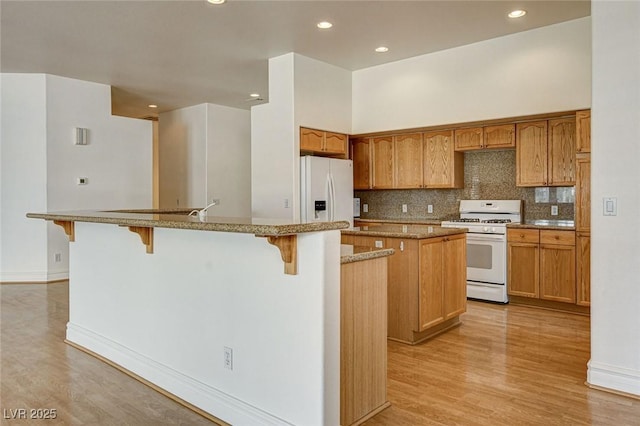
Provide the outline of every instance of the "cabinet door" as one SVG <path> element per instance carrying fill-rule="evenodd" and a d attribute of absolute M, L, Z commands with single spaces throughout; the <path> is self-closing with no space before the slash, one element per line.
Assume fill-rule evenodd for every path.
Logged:
<path fill-rule="evenodd" d="M 443 268 L 444 292 L 444 319 L 447 320 L 466 312 L 467 299 L 466 270 L 466 239 L 464 234 L 458 236 L 446 237 L 443 246 L 443 260 L 444 264 Z"/>
<path fill-rule="evenodd" d="M 576 230 L 579 232 L 590 232 L 590 183 L 591 179 L 590 166 L 590 154 L 579 154 L 576 159 L 576 176 L 575 199 L 575 206 Z"/>
<path fill-rule="evenodd" d="M 548 125 L 548 157 L 549 167 L 547 184 L 554 186 L 571 186 L 575 184 L 575 120 L 573 116 L 569 118 L 565 118 L 549 120 Z"/>
<path fill-rule="evenodd" d="M 389 189 L 394 188 L 394 156 L 393 141 L 392 137 L 381 137 L 372 139 L 372 187 L 375 189 Z"/>
<path fill-rule="evenodd" d="M 515 124 L 507 124 L 505 125 L 488 126 L 484 127 L 484 137 L 483 148 L 508 148 L 515 147 Z"/>
<path fill-rule="evenodd" d="M 576 114 L 576 152 L 581 153 L 589 153 L 591 150 L 591 145 L 590 138 L 591 134 L 590 125 L 590 110 L 586 110 L 582 111 L 578 111 Z"/>
<path fill-rule="evenodd" d="M 423 161 L 422 134 L 408 134 L 406 135 L 399 135 L 394 137 L 395 180 L 395 188 L 418 188 L 422 187 L 423 175 Z"/>
<path fill-rule="evenodd" d="M 347 145 L 347 135 L 338 133 L 329 132 L 325 132 L 325 137 L 324 152 L 334 154 L 345 154 Z"/>
<path fill-rule="evenodd" d="M 370 144 L 370 140 L 364 138 L 362 139 L 355 139 L 351 141 L 351 145 L 354 177 L 354 190 L 371 189 L 371 165 Z"/>
<path fill-rule="evenodd" d="M 424 186 L 430 188 L 460 188 L 464 187 L 464 153 L 454 151 L 453 131 L 445 131 L 431 132 L 423 134 L 424 160 Z"/>
<path fill-rule="evenodd" d="M 387 287 L 388 315 L 387 331 L 389 337 L 408 342 L 413 341 L 413 332 L 416 328 L 418 317 L 419 267 L 418 269 L 419 255 L 418 239 L 386 238 L 385 247 L 394 249 L 395 253 L 388 257 L 388 283 Z"/>
<path fill-rule="evenodd" d="M 418 331 L 422 331 L 432 326 L 444 321 L 444 290 L 443 251 L 444 247 L 442 238 L 432 238 L 425 240 L 420 240 L 419 256 L 420 282 L 418 298 L 419 302 L 419 327 Z"/>
<path fill-rule="evenodd" d="M 576 263 L 577 297 L 577 305 L 590 306 L 590 234 L 578 234 L 576 239 L 577 247 Z"/>
<path fill-rule="evenodd" d="M 508 274 L 507 289 L 509 295 L 520 296 L 535 298 L 539 298 L 539 245 L 536 243 L 521 243 L 509 242 L 507 247 L 508 253 Z"/>
<path fill-rule="evenodd" d="M 468 150 L 481 149 L 483 142 L 483 127 L 477 127 L 475 128 L 458 129 L 454 131 L 455 141 L 455 150 L 460 151 Z"/>
<path fill-rule="evenodd" d="M 561 245 L 554 245 L 540 244 L 540 298 L 542 299 L 572 303 L 576 303 L 575 255 L 575 246 Z"/>
<path fill-rule="evenodd" d="M 319 130 L 304 128 L 300 127 L 300 150 L 305 151 L 322 151 L 324 143 L 324 132 Z"/>
<path fill-rule="evenodd" d="M 516 186 L 547 186 L 547 121 L 538 121 L 540 122 L 521 123 L 517 124 L 516 129 Z"/>

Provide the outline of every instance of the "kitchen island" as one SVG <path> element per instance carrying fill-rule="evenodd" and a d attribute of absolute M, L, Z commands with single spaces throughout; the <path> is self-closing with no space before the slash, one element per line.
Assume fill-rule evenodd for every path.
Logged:
<path fill-rule="evenodd" d="M 438 226 L 381 224 L 373 226 L 363 226 L 342 230 L 342 242 L 346 244 L 395 249 L 395 254 L 389 257 L 388 266 L 388 339 L 411 344 L 416 344 L 461 324 L 458 316 L 466 311 L 466 230 L 457 228 L 443 228 Z"/>
<path fill-rule="evenodd" d="M 340 421 L 340 284 L 341 262 L 339 229 L 348 227 L 348 222 L 312 223 L 292 223 L 286 220 L 245 218 L 191 217 L 181 212 L 128 211 L 28 214 L 32 218 L 50 220 L 60 225 L 70 240 L 69 319 L 66 332 L 66 342 L 112 364 L 209 417 L 233 424 L 276 424 L 337 425 Z"/>

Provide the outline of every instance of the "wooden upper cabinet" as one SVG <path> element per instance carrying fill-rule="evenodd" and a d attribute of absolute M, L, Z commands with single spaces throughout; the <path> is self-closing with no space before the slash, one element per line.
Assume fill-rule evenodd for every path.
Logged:
<path fill-rule="evenodd" d="M 590 154 L 581 154 L 576 159 L 576 175 L 575 198 L 575 205 L 576 231 L 581 232 L 590 232 L 590 196 L 591 168 Z"/>
<path fill-rule="evenodd" d="M 547 184 L 551 186 L 573 186 L 575 182 L 575 121 L 574 117 L 548 120 L 548 162 L 549 166 Z"/>
<path fill-rule="evenodd" d="M 483 148 L 511 148 L 515 147 L 515 124 L 502 125 L 488 126 L 484 127 L 484 133 Z"/>
<path fill-rule="evenodd" d="M 324 151 L 330 153 L 341 154 L 345 154 L 346 150 L 348 139 L 347 135 L 338 133 L 330 132 L 325 132 L 325 144 Z"/>
<path fill-rule="evenodd" d="M 371 155 L 370 151 L 371 147 L 370 139 L 367 138 L 351 139 L 351 156 L 353 163 L 354 185 L 355 190 L 371 189 Z"/>
<path fill-rule="evenodd" d="M 322 151 L 324 146 L 324 131 L 312 129 L 304 128 L 300 128 L 300 149 L 304 151 Z"/>
<path fill-rule="evenodd" d="M 393 138 L 394 148 L 394 154 L 395 188 L 418 188 L 422 187 L 423 182 L 423 159 L 422 134 L 414 134 L 398 135 Z"/>
<path fill-rule="evenodd" d="M 590 110 L 586 110 L 582 111 L 576 111 L 576 153 L 587 153 L 591 152 L 591 125 Z"/>
<path fill-rule="evenodd" d="M 321 155 L 346 157 L 348 141 L 347 135 L 338 133 L 301 127 L 300 130 L 300 150 L 311 152 Z"/>
<path fill-rule="evenodd" d="M 380 137 L 372 139 L 371 159 L 372 167 L 372 188 L 377 189 L 390 189 L 394 188 L 394 147 L 393 138 L 389 136 L 390 137 Z"/>
<path fill-rule="evenodd" d="M 423 154 L 424 164 L 423 168 L 424 172 L 423 181 L 424 186 L 428 188 L 464 188 L 464 153 L 454 151 L 454 136 L 452 130 L 423 133 Z"/>
<path fill-rule="evenodd" d="M 479 149 L 483 147 L 483 127 L 475 127 L 473 128 L 456 129 L 454 132 L 455 138 L 455 150 L 459 151 Z"/>
<path fill-rule="evenodd" d="M 517 140 L 516 149 L 516 186 L 547 186 L 547 121 L 539 121 L 533 122 L 520 123 L 516 125 L 516 136 Z"/>

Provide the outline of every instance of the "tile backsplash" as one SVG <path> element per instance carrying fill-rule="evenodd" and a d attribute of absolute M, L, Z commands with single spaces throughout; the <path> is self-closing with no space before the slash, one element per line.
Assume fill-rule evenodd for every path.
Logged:
<path fill-rule="evenodd" d="M 465 185 L 463 189 L 420 189 L 355 191 L 355 196 L 361 198 L 361 205 L 368 204 L 368 212 L 361 211 L 361 218 L 390 219 L 426 219 L 443 220 L 458 217 L 459 201 L 463 199 L 523 199 L 523 220 L 574 220 L 574 202 L 575 192 L 574 187 L 550 187 L 530 188 L 516 187 L 515 150 L 494 150 L 492 151 L 469 151 L 464 153 L 464 177 Z M 551 205 L 558 205 L 558 216 L 551 216 Z M 402 213 L 402 204 L 407 204 L 407 213 Z M 428 205 L 433 205 L 433 213 L 428 213 Z"/>

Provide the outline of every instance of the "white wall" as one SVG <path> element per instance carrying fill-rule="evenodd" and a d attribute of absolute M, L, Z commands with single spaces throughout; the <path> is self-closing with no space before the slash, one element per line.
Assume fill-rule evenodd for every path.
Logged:
<path fill-rule="evenodd" d="M 69 292 L 70 314 L 66 338 L 103 356 L 191 403 L 234 425 L 339 425 L 339 351 L 340 231 L 301 233 L 298 238 L 298 275 L 285 275 L 279 251 L 265 239 L 246 234 L 155 228 L 154 254 L 147 254 L 137 235 L 117 225 L 77 223 L 77 241 L 72 247 L 72 265 Z M 233 348 L 233 370 L 224 369 L 224 347 Z"/>
<path fill-rule="evenodd" d="M 209 209 L 210 215 L 241 217 L 251 216 L 251 208 L 250 115 L 249 111 L 212 104 L 202 104 L 159 114 L 159 178 L 160 208 L 195 207 L 203 207 L 211 203 L 212 199 L 220 199 L 220 204 Z"/>
<path fill-rule="evenodd" d="M 396 62 L 353 72 L 353 134 L 436 125 L 577 109 L 590 107 L 591 62 L 590 49 L 590 17 L 575 20 Z"/>
<path fill-rule="evenodd" d="M 195 207 L 203 207 L 207 204 L 206 175 L 207 152 L 206 148 L 207 126 L 207 114 L 206 103 L 159 114 L 159 162 L 160 208 Z"/>
<path fill-rule="evenodd" d="M 275 217 L 299 220 L 300 216 L 299 163 L 299 127 L 303 126 L 320 129 L 347 133 L 351 133 L 351 71 L 293 53 L 274 58 L 269 60 L 269 103 L 252 107 L 252 205 L 253 215 L 259 217 Z M 290 208 L 285 208 L 285 198 L 289 203 Z"/>
<path fill-rule="evenodd" d="M 593 33 L 593 95 L 592 118 L 592 184 L 591 321 L 591 359 L 589 363 L 588 383 L 640 396 L 640 262 L 640 227 L 637 218 L 640 205 L 640 73 L 640 2 L 624 2 L 594 1 L 592 5 Z M 618 216 L 602 216 L 602 197 L 617 197 Z"/>
<path fill-rule="evenodd" d="M 206 200 L 208 205 L 213 199 L 219 199 L 220 203 L 209 210 L 213 215 L 229 217 L 251 217 L 251 111 L 211 104 L 207 104 L 207 131 L 206 160 L 207 164 L 206 177 Z"/>
<path fill-rule="evenodd" d="M 39 281 L 47 277 L 47 222 L 25 218 L 25 212 L 41 212 L 47 210 L 46 110 L 46 77 L 40 73 L 27 75 L 2 73 L 0 77 L 1 102 L 0 143 L 1 156 L 0 205 L 0 281 L 6 282 L 19 281 Z"/>
<path fill-rule="evenodd" d="M 3 89 L 2 94 L 2 199 L 2 265 L 0 281 L 46 281 L 66 278 L 68 274 L 68 240 L 61 228 L 53 224 L 23 217 L 28 212 L 94 209 L 151 208 L 152 200 L 152 140 L 151 121 L 111 116 L 110 86 L 50 75 L 34 74 L 2 74 Z M 75 127 L 89 128 L 88 145 L 78 146 L 73 144 Z M 79 177 L 88 177 L 88 185 L 78 186 L 75 181 Z M 56 254 L 60 254 L 60 262 L 55 261 Z"/>

